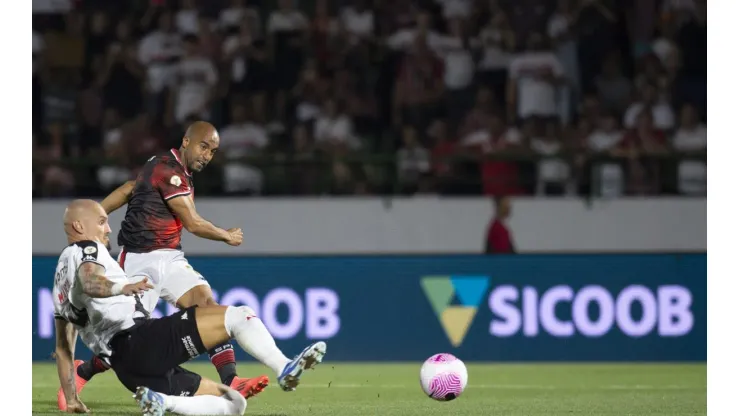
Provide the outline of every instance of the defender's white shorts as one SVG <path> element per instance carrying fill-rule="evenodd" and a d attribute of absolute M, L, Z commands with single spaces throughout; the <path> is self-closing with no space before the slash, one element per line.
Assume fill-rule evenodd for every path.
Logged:
<path fill-rule="evenodd" d="M 175 307 L 177 300 L 194 287 L 202 285 L 209 285 L 202 275 L 194 270 L 185 257 L 183 252 L 179 250 L 167 249 L 156 250 L 148 253 L 127 253 L 124 247 L 119 255 L 118 262 L 131 279 L 140 280 L 145 275 L 155 288 L 147 293 L 142 299 L 145 309 L 152 311 L 160 297 Z"/>

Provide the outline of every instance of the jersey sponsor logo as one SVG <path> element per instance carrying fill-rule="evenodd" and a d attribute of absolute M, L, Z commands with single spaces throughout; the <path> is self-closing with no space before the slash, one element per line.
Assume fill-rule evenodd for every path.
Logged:
<path fill-rule="evenodd" d="M 182 338 L 182 341 L 187 351 L 190 356 L 190 358 L 194 358 L 198 356 L 199 355 L 195 346 L 190 336 L 189 335 Z"/>
<path fill-rule="evenodd" d="M 55 275 L 55 285 L 58 291 L 57 298 L 59 303 L 63 304 L 67 301 L 68 295 L 71 285 L 67 275 L 68 271 L 68 267 L 66 262 L 58 262 L 58 269 Z"/>
<path fill-rule="evenodd" d="M 91 255 L 97 252 L 97 247 L 93 246 L 88 246 L 83 249 L 84 254 Z"/>
<path fill-rule="evenodd" d="M 175 175 L 173 175 L 170 179 L 170 184 L 171 184 L 175 186 L 181 186 L 182 182 L 181 178 L 179 176 Z"/>

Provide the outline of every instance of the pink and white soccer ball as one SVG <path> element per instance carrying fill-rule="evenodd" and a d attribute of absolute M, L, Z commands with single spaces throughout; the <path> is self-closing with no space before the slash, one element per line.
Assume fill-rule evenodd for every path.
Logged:
<path fill-rule="evenodd" d="M 444 353 L 440 353 L 432 356 L 425 361 L 421 368 L 420 377 L 421 387 L 427 396 L 439 401 L 448 401 L 453 400 L 462 394 L 467 384 L 468 379 L 468 375 L 466 367 L 462 361 L 450 354 Z"/>

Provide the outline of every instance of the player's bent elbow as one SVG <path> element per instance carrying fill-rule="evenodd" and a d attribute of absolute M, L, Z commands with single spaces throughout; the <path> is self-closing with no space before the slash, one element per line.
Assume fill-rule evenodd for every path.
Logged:
<path fill-rule="evenodd" d="M 183 228 L 189 232 L 193 234 L 196 234 L 196 228 L 192 223 L 188 222 L 183 222 Z"/>
<path fill-rule="evenodd" d="M 195 220 L 190 219 L 188 220 L 184 220 L 182 221 L 183 225 L 184 228 L 189 232 L 193 234 L 198 234 L 202 228 L 201 224 L 199 222 Z"/>

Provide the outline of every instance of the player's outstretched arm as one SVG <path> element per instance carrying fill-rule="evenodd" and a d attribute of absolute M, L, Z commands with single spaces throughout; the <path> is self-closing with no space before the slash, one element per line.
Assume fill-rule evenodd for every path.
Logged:
<path fill-rule="evenodd" d="M 73 413 L 86 413 L 88 410 L 78 397 L 75 382 L 74 351 L 77 337 L 77 331 L 72 324 L 60 317 L 55 317 L 56 339 L 55 357 L 59 380 L 67 402 L 67 411 Z"/>
<path fill-rule="evenodd" d="M 217 241 L 222 241 L 228 244 L 236 246 L 241 244 L 243 237 L 241 229 L 234 229 L 224 230 L 214 225 L 200 216 L 197 212 L 191 198 L 187 194 L 167 200 L 168 205 L 170 208 L 180 220 L 186 230 L 199 237 Z"/>
<path fill-rule="evenodd" d="M 140 294 L 145 291 L 153 288 L 146 277 L 140 282 L 126 284 L 120 283 L 115 283 L 104 276 L 105 270 L 103 266 L 97 263 L 88 261 L 82 263 L 78 269 L 77 275 L 79 282 L 82 286 L 82 291 L 87 295 L 93 298 L 104 298 L 121 295 L 130 296 L 136 294 Z"/>
<path fill-rule="evenodd" d="M 101 203 L 101 204 L 108 215 L 120 208 L 128 202 L 133 192 L 135 181 L 128 181 L 109 194 Z"/>

